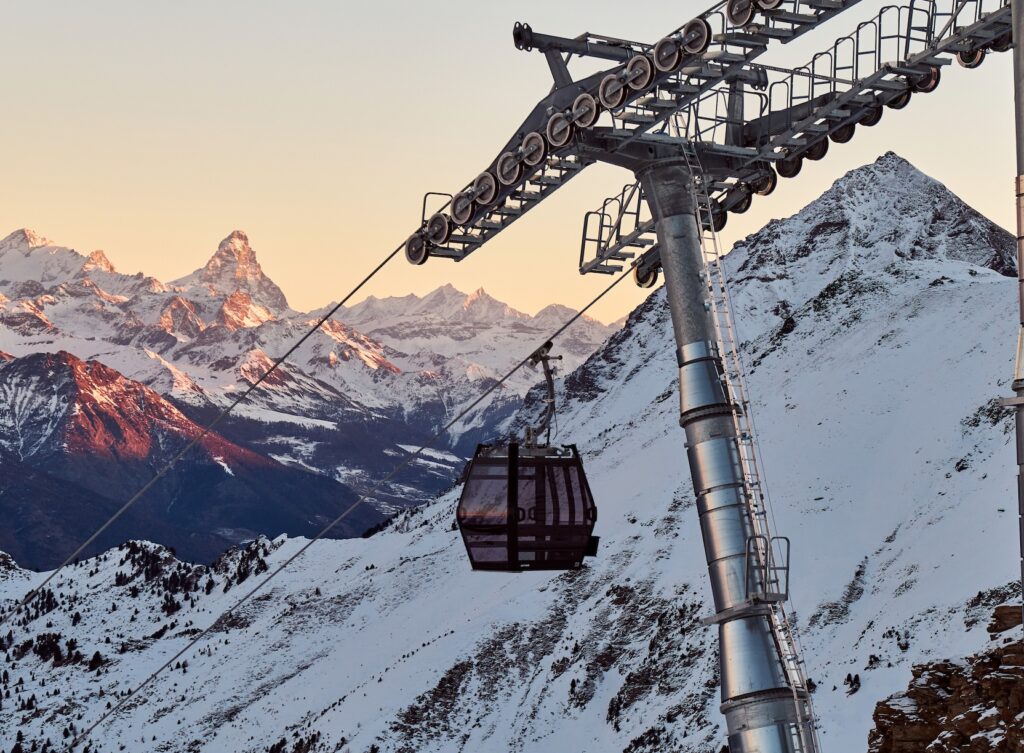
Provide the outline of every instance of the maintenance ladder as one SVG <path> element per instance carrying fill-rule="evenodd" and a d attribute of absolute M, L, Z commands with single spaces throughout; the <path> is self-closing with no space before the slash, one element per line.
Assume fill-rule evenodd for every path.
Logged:
<path fill-rule="evenodd" d="M 748 541 L 747 585 L 751 585 L 751 568 L 758 568 L 760 591 L 747 594 L 751 602 L 768 604 L 771 629 L 798 714 L 798 720 L 791 731 L 796 751 L 819 750 L 814 712 L 797 636 L 785 607 L 788 596 L 788 540 L 772 536 L 770 522 L 771 510 L 760 468 L 760 456 L 740 354 L 719 239 L 712 221 L 712 205 L 706 180 L 696 150 L 687 141 L 683 152 L 692 178 L 706 282 L 722 367 L 722 376 L 733 407 L 734 428 L 738 442 L 749 515 L 754 534 Z"/>

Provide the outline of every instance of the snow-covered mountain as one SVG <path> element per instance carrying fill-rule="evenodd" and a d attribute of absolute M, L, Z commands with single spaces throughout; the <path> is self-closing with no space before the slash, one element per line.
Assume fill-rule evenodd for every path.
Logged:
<path fill-rule="evenodd" d="M 418 446 L 541 342 L 572 313 L 563 307 L 549 307 L 534 317 L 516 311 L 479 291 L 469 296 L 447 286 L 424 297 L 365 301 L 329 321 L 217 429 L 229 440 L 276 461 L 365 490 L 386 475 L 411 446 Z M 304 313 L 291 310 L 281 289 L 264 273 L 244 232 L 231 232 L 204 267 L 167 284 L 146 276 L 119 274 L 100 250 L 88 256 L 54 244 L 25 229 L 0 240 L 0 349 L 20 358 L 36 353 L 68 352 L 79 358 L 98 361 L 170 399 L 189 418 L 203 424 L 251 384 L 322 316 L 323 311 Z M 451 431 L 434 458 L 413 463 L 377 494 L 372 503 L 384 513 L 426 500 L 450 484 L 452 472 L 486 431 L 513 411 L 538 375 L 523 370 Z M 585 318 L 570 329 L 564 352 L 566 368 L 578 366 L 615 329 Z"/>
<path fill-rule="evenodd" d="M 474 574 L 452 525 L 455 492 L 400 517 L 373 538 L 318 542 L 235 615 L 222 620 L 183 665 L 165 673 L 94 733 L 92 751 L 333 751 L 355 753 L 588 750 L 633 753 L 718 751 L 723 737 L 718 712 L 715 633 L 700 622 L 712 610 L 701 538 L 678 422 L 677 372 L 664 297 L 659 290 L 630 316 L 622 331 L 561 382 L 560 439 L 580 446 L 600 511 L 601 552 L 584 569 L 570 573 Z M 864 753 L 876 702 L 908 687 L 914 664 L 976 653 L 989 641 L 985 627 L 993 606 L 1019 598 L 1012 422 L 996 398 L 1008 393 L 1015 335 L 1016 281 L 1008 275 L 1013 239 L 900 158 L 889 154 L 839 180 L 820 200 L 737 244 L 728 263 L 777 529 L 793 539 L 793 602 L 827 751 Z M 133 544 L 67 570 L 36 601 L 28 620 L 12 622 L 0 731 L 0 746 L 11 746 L 18 731 L 29 741 L 59 741 L 85 727 L 235 601 L 240 588 L 294 554 L 303 541 L 283 538 L 230 553 L 212 571 L 182 564 L 157 546 Z M 0 575 L 0 596 L 13 599 L 44 577 L 9 564 Z M 861 688 L 851 695 L 843 679 L 859 673 Z"/>
<path fill-rule="evenodd" d="M 236 230 L 220 243 L 217 251 L 204 267 L 170 284 L 193 298 L 198 291 L 200 297 L 204 293 L 214 300 L 223 300 L 233 294 L 243 294 L 248 301 L 265 310 L 280 313 L 288 310 L 288 304 L 283 292 L 262 270 L 244 232 Z M 271 316 L 259 318 L 263 322 Z"/>
<path fill-rule="evenodd" d="M 90 555 L 132 537 L 144 537 L 173 545 L 182 557 L 209 563 L 229 546 L 267 532 L 315 533 L 356 498 L 351 489 L 319 474 L 286 465 L 233 443 L 214 431 L 207 433 L 156 392 L 95 361 L 83 361 L 65 352 L 14 357 L 0 355 L 0 518 L 18 523 L 0 527 L 0 548 L 30 567 L 46 567 L 62 561 L 92 532 L 151 479 L 160 468 L 194 440 L 197 445 L 86 553 Z M 358 535 L 383 519 L 372 507 L 365 507 L 343 522 L 333 535 Z"/>

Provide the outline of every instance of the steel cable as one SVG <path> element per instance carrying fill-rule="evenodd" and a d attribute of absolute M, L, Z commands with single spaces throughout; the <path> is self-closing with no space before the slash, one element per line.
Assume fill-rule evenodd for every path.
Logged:
<path fill-rule="evenodd" d="M 467 415 L 487 397 L 501 386 L 515 373 L 530 361 L 533 353 L 531 352 L 494 383 L 456 416 L 445 424 L 426 442 L 392 469 L 388 475 L 363 494 L 312 538 L 221 614 L 182 648 L 149 675 L 138 685 L 109 709 L 97 720 L 71 741 L 65 750 L 70 751 L 90 736 L 94 730 L 157 677 L 196 645 L 224 618 L 234 612 L 352 512 L 363 502 L 391 480 L 396 474 L 413 461 L 425 450 Z M 635 264 L 634 262 L 592 300 L 544 341 L 554 341 L 624 279 Z"/>
<path fill-rule="evenodd" d="M 264 381 L 310 337 L 314 334 L 387 264 L 403 249 L 404 243 L 390 253 L 347 294 L 324 315 L 281 356 L 277 358 L 265 372 L 231 403 L 220 411 L 202 430 L 175 455 L 142 487 L 110 517 L 83 543 L 37 586 L 32 589 L 14 606 L 0 616 L 0 627 L 14 615 L 18 613 L 69 564 L 76 560 L 89 546 L 142 497 L 190 451 L 211 433 L 216 426 L 255 391 Z"/>

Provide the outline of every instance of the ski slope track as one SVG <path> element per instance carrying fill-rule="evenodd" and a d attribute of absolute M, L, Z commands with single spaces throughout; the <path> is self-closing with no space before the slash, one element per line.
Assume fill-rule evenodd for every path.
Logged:
<path fill-rule="evenodd" d="M 452 525 L 456 491 L 400 516 L 373 538 L 319 542 L 236 614 L 221 621 L 184 666 L 166 672 L 94 733 L 91 751 L 243 751 L 288 750 L 402 753 L 601 751 L 698 753 L 720 747 L 715 636 L 700 620 L 712 612 L 703 551 L 678 421 L 677 372 L 664 297 L 656 291 L 602 348 L 560 381 L 560 439 L 580 446 L 599 508 L 600 556 L 570 573 L 473 574 Z M 892 153 L 844 177 L 816 202 L 738 243 L 727 262 L 778 531 L 794 540 L 792 590 L 825 751 L 864 753 L 876 702 L 908 687 L 912 664 L 965 656 L 984 648 L 991 607 L 1018 598 L 1012 418 L 995 400 L 1009 391 L 1015 330 L 1011 237 Z M 60 748 L 66 726 L 81 730 L 235 600 L 238 594 L 304 543 L 282 537 L 228 553 L 211 570 L 178 562 L 159 546 L 136 543 L 83 562 L 59 575 L 25 622 L 13 623 L 0 727 L 0 747 L 10 748 L 16 734 Z M 45 576 L 7 563 L 0 566 L 0 595 L 11 600 Z M 532 393 L 523 412 L 495 430 L 506 432 L 537 408 Z M 860 674 L 860 690 L 847 694 L 846 673 Z"/>

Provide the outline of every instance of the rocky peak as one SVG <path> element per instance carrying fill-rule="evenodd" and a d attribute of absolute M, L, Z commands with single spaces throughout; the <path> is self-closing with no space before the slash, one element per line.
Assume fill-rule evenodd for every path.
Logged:
<path fill-rule="evenodd" d="M 469 318 L 487 321 L 520 320 L 527 320 L 528 316 L 491 296 L 481 287 L 464 298 L 462 304 L 462 310 Z"/>
<path fill-rule="evenodd" d="M 0 402 L 19 405 L 19 409 L 9 422 L 0 424 L 0 448 L 16 453 L 22 459 L 35 455 L 83 455 L 125 460 L 147 458 L 162 434 L 192 438 L 199 429 L 174 406 L 150 388 L 97 361 L 83 360 L 65 351 L 54 353 L 35 353 L 0 364 Z"/>
<path fill-rule="evenodd" d="M 115 273 L 115 268 L 102 250 L 95 250 L 88 256 L 81 269 L 79 274 L 83 275 L 93 271 L 100 271 L 110 273 Z"/>
<path fill-rule="evenodd" d="M 891 264 L 904 265 L 918 260 L 950 261 L 988 268 L 1009 277 L 1015 274 L 1014 240 L 1010 233 L 978 213 L 940 182 L 928 176 L 894 152 L 886 152 L 874 162 L 848 172 L 819 197 L 791 217 L 770 222 L 766 227 L 736 244 L 733 251 L 741 273 L 771 278 L 794 277 L 794 267 L 802 267 L 806 277 L 826 275 L 848 269 L 880 270 Z"/>
<path fill-rule="evenodd" d="M 238 291 L 246 293 L 261 305 L 277 313 L 289 308 L 284 293 L 263 271 L 245 233 L 236 229 L 220 242 L 217 250 L 204 267 L 173 283 L 184 287 L 201 286 L 215 296 L 229 296 Z"/>
<path fill-rule="evenodd" d="M 215 270 L 226 264 L 233 264 L 241 268 L 254 266 L 258 268 L 258 263 L 254 252 L 250 246 L 248 236 L 242 230 L 234 230 L 220 242 L 217 251 L 206 266 L 206 270 Z"/>
<path fill-rule="evenodd" d="M 193 303 L 179 296 L 173 296 L 161 310 L 158 322 L 160 327 L 169 334 L 181 336 L 191 339 L 197 336 L 205 328 L 205 324 L 199 316 Z"/>
<path fill-rule="evenodd" d="M 21 228 L 11 233 L 0 241 L 0 253 L 7 250 L 17 248 L 24 250 L 50 245 L 50 241 L 42 237 L 32 230 L 27 228 Z"/>

